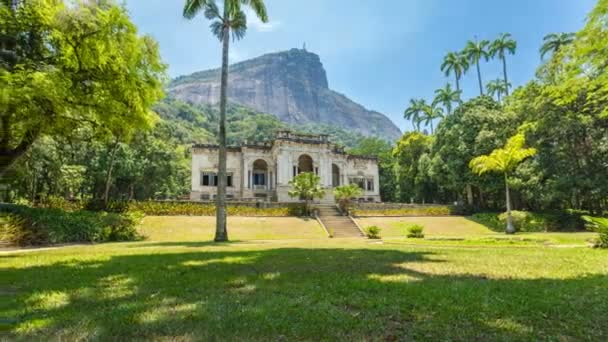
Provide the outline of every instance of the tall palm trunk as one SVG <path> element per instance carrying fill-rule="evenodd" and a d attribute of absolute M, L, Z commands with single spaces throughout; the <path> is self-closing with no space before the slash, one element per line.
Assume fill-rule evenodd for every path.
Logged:
<path fill-rule="evenodd" d="M 507 70 L 506 57 L 504 57 L 502 58 L 503 66 L 503 73 L 505 85 L 506 93 L 507 96 L 509 96 L 509 90 L 507 74 Z"/>
<path fill-rule="evenodd" d="M 455 74 L 455 78 L 456 82 L 455 83 L 457 92 L 458 91 L 460 91 L 459 83 L 459 79 L 460 77 L 456 75 Z"/>
<path fill-rule="evenodd" d="M 434 133 L 434 129 L 433 122 L 432 120 L 430 121 L 431 127 L 431 135 L 435 134 Z"/>
<path fill-rule="evenodd" d="M 483 91 L 483 87 L 482 82 L 480 69 L 479 60 L 476 62 L 476 66 L 478 77 L 479 87 L 480 91 L 480 95 L 484 95 Z"/>
<path fill-rule="evenodd" d="M 227 183 L 226 170 L 226 117 L 227 95 L 228 72 L 229 38 L 230 28 L 226 22 L 223 29 L 223 39 L 221 81 L 220 102 L 219 137 L 219 154 L 218 177 L 216 205 L 216 226 L 215 241 L 227 241 L 228 237 L 226 223 L 226 187 Z M 229 17 L 228 6 L 224 5 L 224 19 Z"/>
<path fill-rule="evenodd" d="M 509 234 L 513 234 L 515 233 L 515 229 L 513 225 L 511 211 L 510 196 L 510 192 L 508 184 L 508 178 L 506 172 L 505 175 L 505 182 L 506 198 L 507 218 L 507 222 L 506 233 Z"/>

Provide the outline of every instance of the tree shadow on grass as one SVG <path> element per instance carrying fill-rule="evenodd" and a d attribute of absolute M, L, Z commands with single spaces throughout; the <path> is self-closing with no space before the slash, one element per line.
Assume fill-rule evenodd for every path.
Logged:
<path fill-rule="evenodd" d="M 132 248 L 136 248 L 163 247 L 188 247 L 197 248 L 214 246 L 218 247 L 227 246 L 238 244 L 246 244 L 248 243 L 241 240 L 232 240 L 224 242 L 216 242 L 211 240 L 209 241 L 177 241 L 155 242 L 147 242 L 132 244 L 127 247 Z M 255 243 L 258 244 L 257 240 Z"/>
<path fill-rule="evenodd" d="M 525 340 L 536 339 L 580 339 L 605 340 L 608 334 L 605 314 L 608 310 L 608 275 L 596 275 L 565 280 L 545 279 L 489 279 L 483 276 L 460 274 L 434 274 L 425 272 L 446 264 L 440 253 L 363 249 L 331 249 L 280 248 L 276 249 L 233 251 L 202 251 L 179 253 L 128 254 L 90 260 L 72 259 L 48 265 L 1 269 L 0 287 L 12 289 L 7 296 L 0 295 L 0 314 L 9 338 L 36 339 L 134 339 L 263 340 L 280 338 L 344 340 L 379 339 Z"/>

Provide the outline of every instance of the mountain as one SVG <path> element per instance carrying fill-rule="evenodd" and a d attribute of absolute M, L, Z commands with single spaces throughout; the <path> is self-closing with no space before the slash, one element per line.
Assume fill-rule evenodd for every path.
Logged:
<path fill-rule="evenodd" d="M 293 125 L 303 125 L 313 123 L 327 124 L 354 131 L 367 136 L 377 136 L 394 141 L 402 134 L 391 120 L 381 113 L 367 109 L 339 93 L 329 89 L 326 73 L 318 55 L 302 49 L 292 49 L 287 51 L 268 54 L 231 65 L 229 76 L 229 101 L 261 112 L 273 114 L 283 122 Z M 168 86 L 168 92 L 171 97 L 196 105 L 217 105 L 219 101 L 220 85 L 220 69 L 213 69 L 175 78 Z"/>

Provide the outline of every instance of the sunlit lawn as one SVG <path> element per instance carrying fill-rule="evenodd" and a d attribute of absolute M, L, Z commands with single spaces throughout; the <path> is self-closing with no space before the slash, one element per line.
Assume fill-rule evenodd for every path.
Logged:
<path fill-rule="evenodd" d="M 378 226 L 382 229 L 381 235 L 384 240 L 394 242 L 422 244 L 461 245 L 499 245 L 503 244 L 510 245 L 570 245 L 587 246 L 589 240 L 594 238 L 597 234 L 590 232 L 569 232 L 565 233 L 555 232 L 546 233 L 542 232 L 536 233 L 518 233 L 514 236 L 495 232 L 482 225 L 463 217 L 454 216 L 452 217 L 371 217 L 358 219 L 359 224 L 363 227 L 374 225 Z M 424 225 L 425 239 L 405 239 L 407 227 L 413 224 Z"/>
<path fill-rule="evenodd" d="M 262 233 L 238 231 L 256 228 L 257 223 L 232 221 L 231 236 L 241 242 L 218 244 L 208 241 L 213 227 L 199 226 L 201 232 L 191 230 L 197 223 L 183 218 L 171 234 L 160 233 L 160 220 L 147 220 L 151 241 L 82 246 L 24 253 L 0 254 L 0 326 L 6 335 L 0 339 L 57 340 L 93 339 L 226 340 L 608 340 L 608 251 L 582 247 L 522 246 L 498 245 L 475 246 L 411 245 L 400 237 L 380 243 L 362 239 L 328 239 L 307 223 L 289 228 L 268 228 Z M 299 240 L 267 240 L 268 236 L 280 231 L 283 237 L 306 238 Z M 265 241 L 250 240 L 249 236 L 263 236 Z"/>
<path fill-rule="evenodd" d="M 294 239 L 326 238 L 327 234 L 321 227 L 316 220 L 291 217 L 228 217 L 229 239 L 235 240 Z M 149 216 L 144 218 L 140 230 L 151 241 L 197 241 L 213 239 L 215 228 L 215 217 L 195 216 Z"/>

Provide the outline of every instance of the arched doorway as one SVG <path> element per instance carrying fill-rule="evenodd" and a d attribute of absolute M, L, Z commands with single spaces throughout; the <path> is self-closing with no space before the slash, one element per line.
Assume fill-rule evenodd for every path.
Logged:
<path fill-rule="evenodd" d="M 256 159 L 253 164 L 252 179 L 253 189 L 266 189 L 269 183 L 268 170 L 268 165 L 266 161 L 262 159 Z"/>
<path fill-rule="evenodd" d="M 335 164 L 332 164 L 332 187 L 335 187 L 333 188 L 340 186 L 340 171 L 339 167 Z"/>
<path fill-rule="evenodd" d="M 313 172 L 313 160 L 309 155 L 305 154 L 302 154 L 298 159 L 298 174 L 300 173 L 309 172 Z"/>

